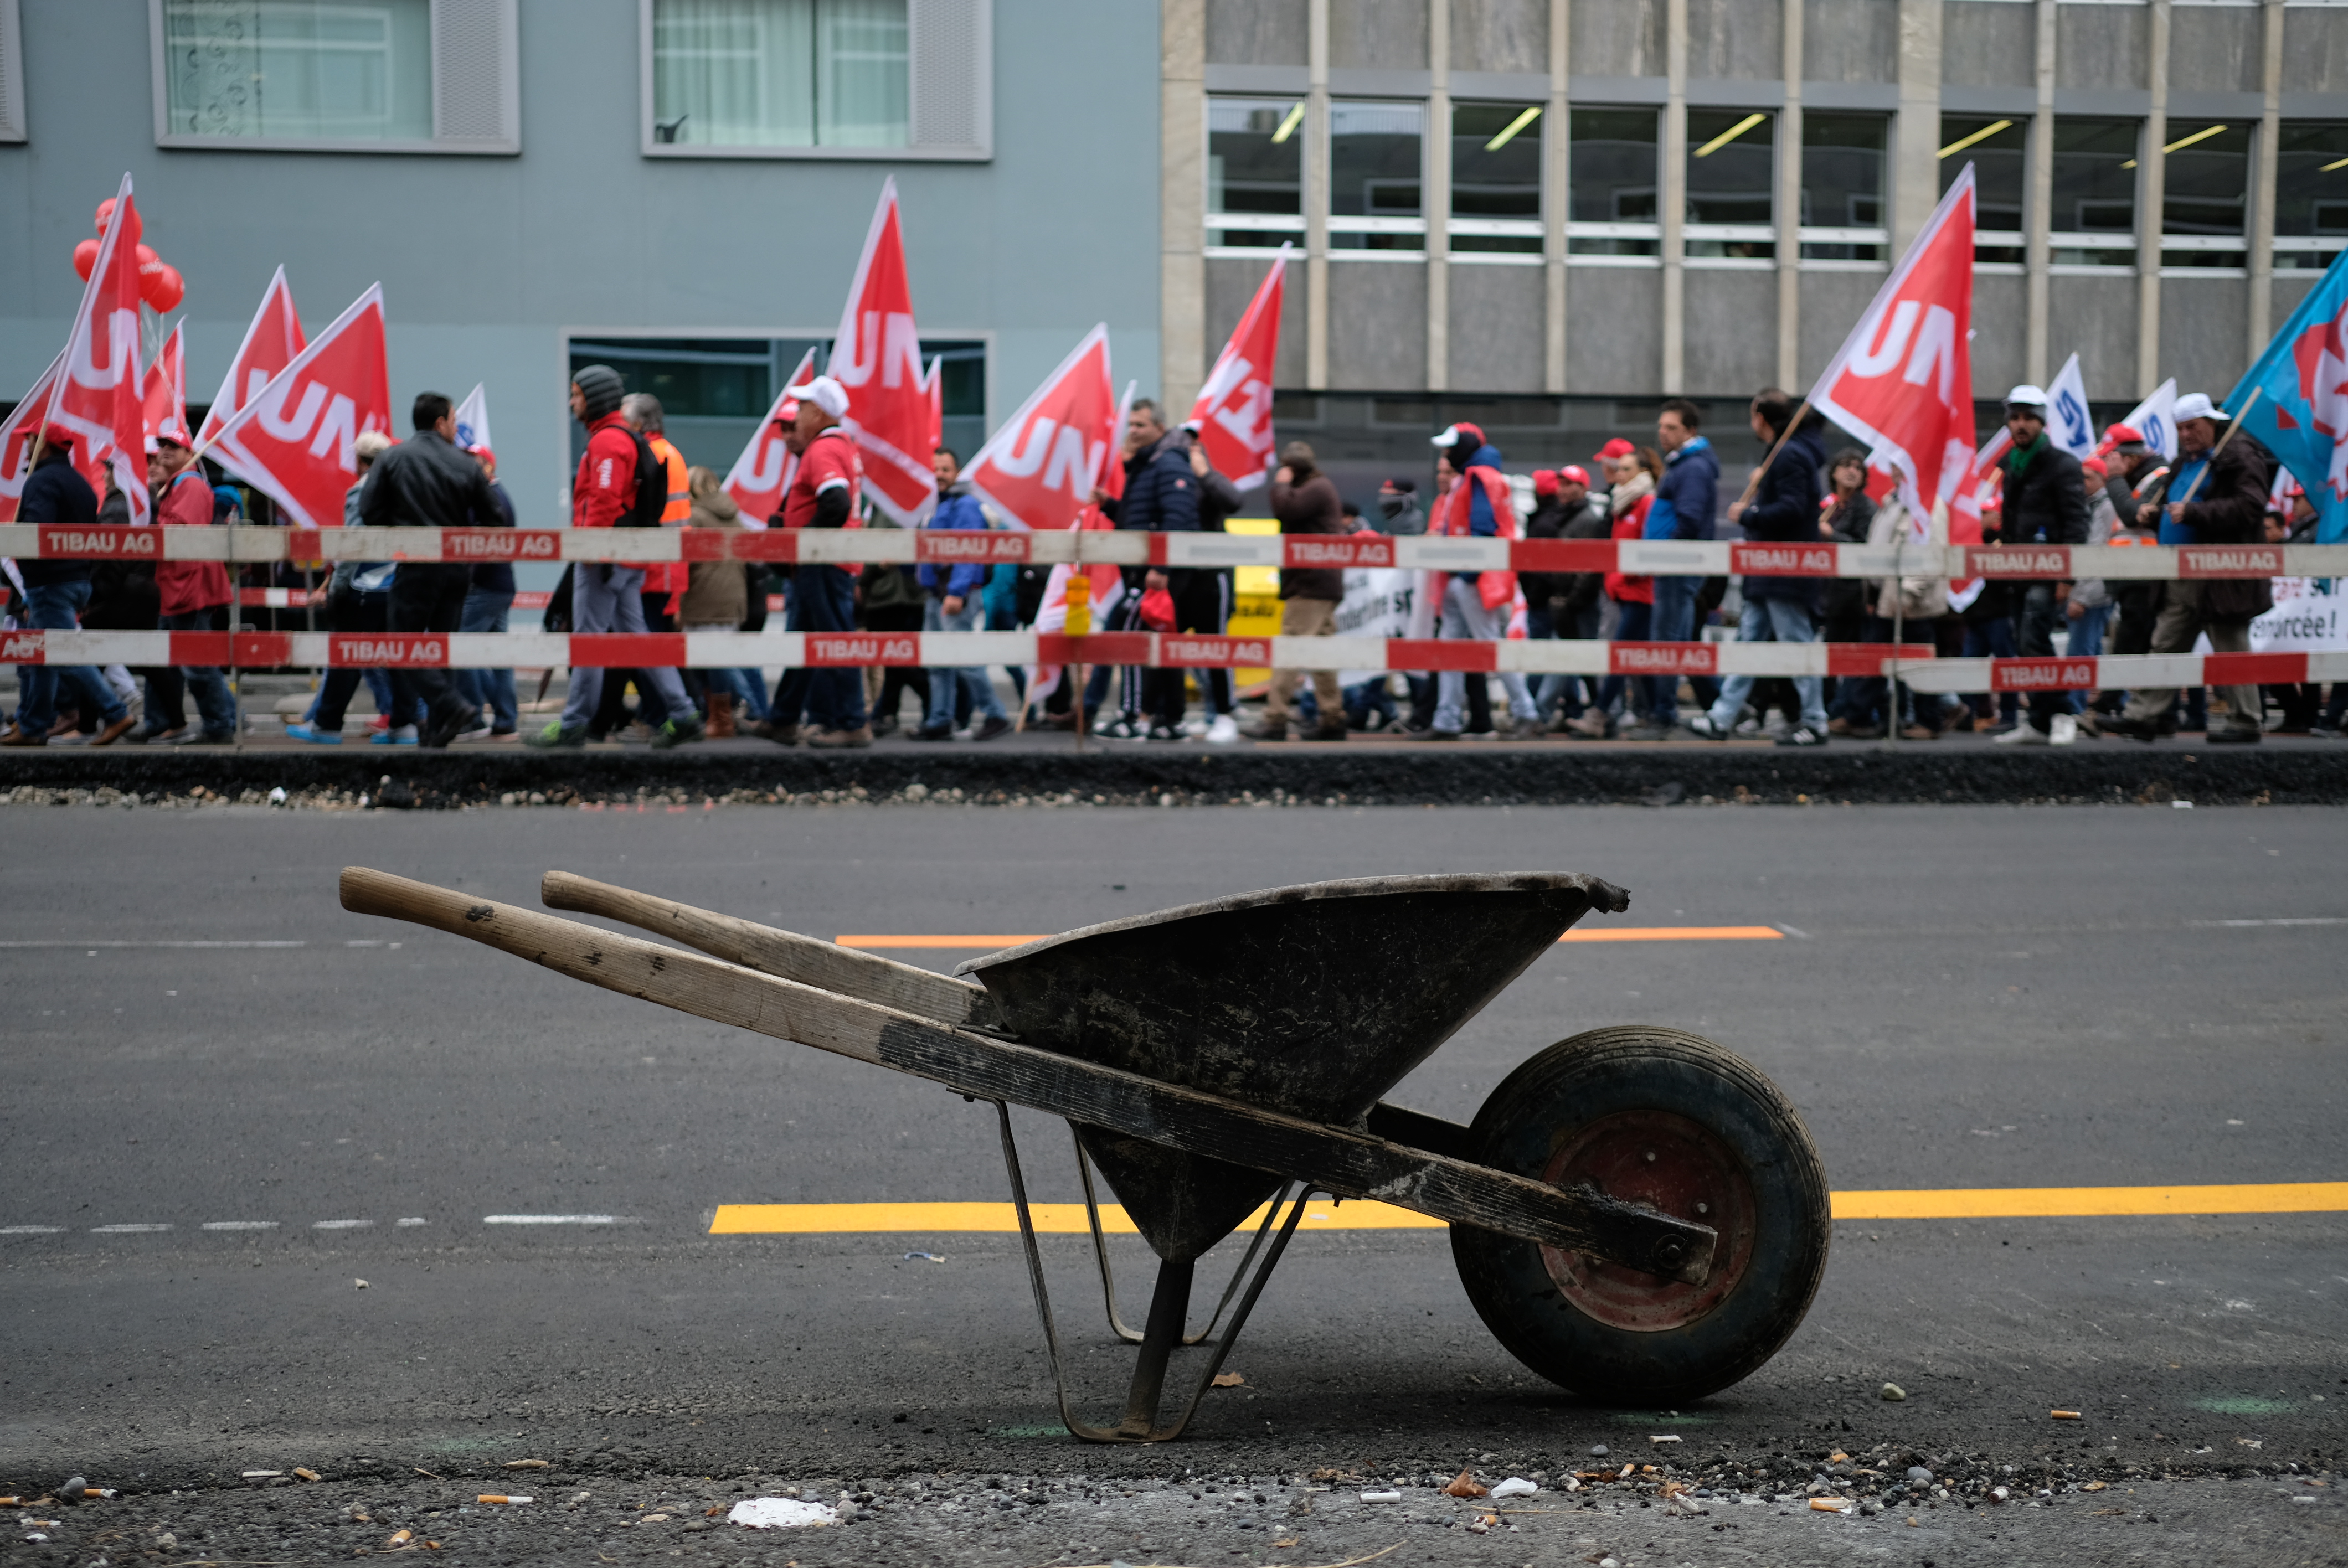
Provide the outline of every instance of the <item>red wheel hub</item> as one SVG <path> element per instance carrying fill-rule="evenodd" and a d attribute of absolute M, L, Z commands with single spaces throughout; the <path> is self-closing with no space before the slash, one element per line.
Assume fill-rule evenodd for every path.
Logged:
<path fill-rule="evenodd" d="M 1622 1111 L 1599 1119 L 1565 1136 L 1545 1167 L 1541 1179 L 1566 1189 L 1590 1184 L 1612 1198 L 1714 1228 L 1718 1235 L 1712 1271 L 1703 1285 L 1693 1285 L 1545 1245 L 1540 1249 L 1549 1273 L 1563 1296 L 1587 1317 L 1614 1328 L 1659 1333 L 1699 1320 L 1735 1290 L 1750 1264 L 1756 1225 L 1756 1206 L 1752 1178 L 1741 1159 L 1721 1138 L 1692 1119 L 1669 1112 Z"/>

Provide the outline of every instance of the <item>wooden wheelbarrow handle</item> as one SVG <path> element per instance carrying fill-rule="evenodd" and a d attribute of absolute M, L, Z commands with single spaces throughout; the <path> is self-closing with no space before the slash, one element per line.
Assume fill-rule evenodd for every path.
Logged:
<path fill-rule="evenodd" d="M 1383 1200 L 1444 1220 L 1558 1246 L 1644 1271 L 1701 1284 L 1709 1272 L 1716 1235 L 1709 1228 L 1631 1206 L 1588 1190 L 1572 1192 L 1338 1127 L 1327 1126 L 1041 1050 L 942 1026 L 921 1017 L 600 928 L 362 867 L 343 871 L 340 898 L 345 909 L 421 924 L 499 948 L 587 983 L 705 1018 L 930 1079 L 972 1097 L 1022 1104 L 1078 1122 L 1301 1181 L 1342 1196 Z"/>

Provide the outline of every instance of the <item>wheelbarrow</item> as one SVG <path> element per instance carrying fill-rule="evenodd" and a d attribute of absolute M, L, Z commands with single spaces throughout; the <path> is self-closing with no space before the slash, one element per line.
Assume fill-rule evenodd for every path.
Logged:
<path fill-rule="evenodd" d="M 698 1016 L 921 1076 L 994 1105 L 1063 1420 L 1077 1437 L 1099 1441 L 1167 1441 L 1188 1426 L 1315 1194 L 1389 1203 L 1447 1222 L 1459 1279 L 1488 1328 L 1530 1370 L 1599 1401 L 1682 1405 L 1734 1383 L 1765 1364 L 1798 1326 L 1824 1270 L 1830 1234 L 1827 1184 L 1814 1146 L 1796 1109 L 1753 1066 L 1701 1037 L 1646 1025 L 1602 1028 L 1550 1045 L 1508 1075 L 1466 1127 L 1380 1101 L 1587 913 L 1626 909 L 1629 895 L 1595 876 L 1416 875 L 1273 888 L 1081 928 L 963 963 L 953 977 L 558 871 L 542 878 L 544 904 L 626 922 L 694 952 L 360 867 L 341 877 L 345 908 L 415 922 L 485 943 L 585 982 Z M 1110 1327 L 1138 1348 L 1122 1417 L 1111 1425 L 1079 1420 L 1071 1401 L 1008 1106 L 1015 1103 L 1065 1118 L 1073 1130 Z M 1160 1263 L 1144 1327 L 1132 1330 L 1120 1316 L 1091 1172 L 1097 1166 Z M 1197 1259 L 1262 1211 L 1262 1219 L 1206 1329 L 1187 1331 Z M 1187 1404 L 1169 1419 L 1159 1413 L 1173 1352 L 1209 1338 L 1229 1311 Z"/>

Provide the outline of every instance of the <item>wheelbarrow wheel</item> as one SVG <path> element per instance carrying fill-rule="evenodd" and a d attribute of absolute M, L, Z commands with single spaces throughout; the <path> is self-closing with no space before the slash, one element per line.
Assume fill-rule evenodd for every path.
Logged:
<path fill-rule="evenodd" d="M 1553 1045 L 1521 1065 L 1485 1102 L 1471 1128 L 1481 1163 L 1567 1187 L 1593 1183 L 1607 1194 L 1712 1226 L 1720 1234 L 1713 1272 L 1699 1286 L 1488 1232 L 1454 1225 L 1452 1245 L 1462 1283 L 1484 1321 L 1506 1348 L 1529 1368 L 1578 1394 L 1606 1402 L 1684 1403 L 1735 1383 L 1766 1363 L 1800 1323 L 1825 1269 L 1830 1236 L 1828 1193 L 1818 1153 L 1797 1111 L 1756 1069 L 1718 1045 L 1677 1030 L 1630 1025 L 1591 1031 Z"/>

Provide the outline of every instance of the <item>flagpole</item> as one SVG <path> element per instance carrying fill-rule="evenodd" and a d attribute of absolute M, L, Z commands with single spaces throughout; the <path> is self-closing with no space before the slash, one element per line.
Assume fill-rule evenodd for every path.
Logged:
<path fill-rule="evenodd" d="M 1809 399 L 1806 396 L 1801 402 L 1787 426 L 1777 436 L 1764 459 L 1749 477 L 1736 505 L 1739 509 L 1750 502 L 1761 480 L 1791 435 L 1800 427 L 1810 408 Z"/>

